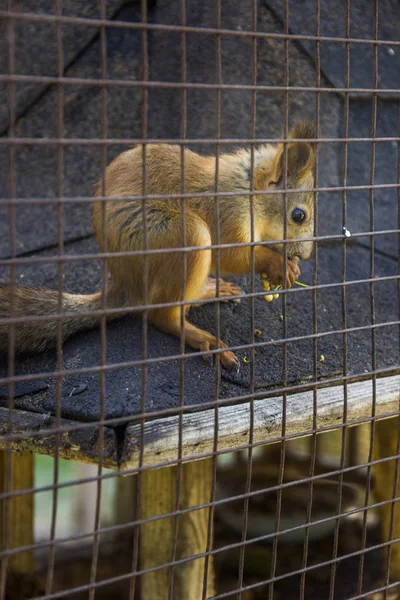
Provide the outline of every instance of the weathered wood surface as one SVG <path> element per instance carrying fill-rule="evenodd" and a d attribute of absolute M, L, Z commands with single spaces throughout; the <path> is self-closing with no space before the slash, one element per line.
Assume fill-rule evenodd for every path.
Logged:
<path fill-rule="evenodd" d="M 0 406 L 0 450 L 7 448 L 7 434 L 19 436 L 10 443 L 13 452 L 33 452 L 41 454 L 54 455 L 57 442 L 57 434 L 48 432 L 56 428 L 56 419 L 48 414 L 36 413 L 20 410 L 13 410 L 11 433 L 8 427 L 8 421 L 9 409 Z M 58 434 L 59 452 L 60 458 L 70 459 L 90 463 L 97 463 L 101 454 L 101 442 L 99 430 L 99 426 L 94 424 L 91 428 L 85 426 L 80 429 L 71 429 L 77 427 L 80 423 L 62 418 L 59 426 L 63 428 L 63 433 Z M 118 461 L 117 456 L 117 446 L 114 430 L 104 426 L 103 465 L 109 468 L 117 468 Z"/>
<path fill-rule="evenodd" d="M 27 451 L 53 455 L 56 445 L 56 434 L 50 432 L 56 427 L 56 419 L 50 415 L 14 409 L 12 431 L 18 437 L 12 441 L 12 449 L 18 452 Z M 144 433 L 145 448 L 144 465 L 150 465 L 176 459 L 178 450 L 179 428 L 179 416 L 175 416 L 150 421 L 145 424 Z M 85 425 L 82 429 L 75 429 L 80 423 L 63 418 L 60 425 L 64 430 L 59 438 L 60 457 L 97 464 L 99 456 L 99 428 L 96 424 L 89 428 Z M 211 451 L 214 443 L 214 409 L 184 415 L 182 436 L 183 456 L 196 458 L 205 452 Z M 219 408 L 218 448 L 223 449 L 234 448 L 247 443 L 250 424 L 250 402 L 235 406 Z M 272 442 L 281 436 L 282 420 L 282 395 L 254 401 L 254 442 Z M 286 407 L 286 434 L 290 435 L 311 432 L 313 419 L 313 391 L 308 391 L 287 396 Z M 317 428 L 339 425 L 343 422 L 344 394 L 342 385 L 318 390 L 317 403 Z M 347 385 L 347 421 L 353 423 L 371 416 L 373 389 L 371 380 Z M 382 416 L 395 414 L 399 411 L 400 393 L 400 375 L 377 380 L 376 414 Z M 140 445 L 140 425 L 132 424 L 127 427 L 120 460 L 123 469 L 138 467 Z M 112 428 L 104 427 L 104 466 L 118 468 L 117 442 Z M 5 448 L 8 423 L 8 409 L 0 406 L 0 449 Z"/>
<path fill-rule="evenodd" d="M 179 416 L 174 416 L 147 422 L 144 427 L 144 441 L 145 445 L 143 465 L 153 465 L 177 458 L 179 439 Z M 215 425 L 215 410 L 208 410 L 198 413 L 184 415 L 182 421 L 182 446 L 183 458 L 196 457 L 213 450 Z M 234 448 L 247 443 L 249 439 L 251 404 L 248 402 L 240 405 L 218 408 L 218 450 Z M 253 442 L 268 443 L 278 439 L 282 434 L 283 401 L 282 395 L 254 401 L 254 419 Z M 311 433 L 314 415 L 313 400 L 313 390 L 287 396 L 286 403 L 286 435 Z M 339 425 L 343 424 L 344 397 L 344 388 L 340 386 L 318 389 L 316 423 L 318 428 Z M 347 422 L 355 424 L 361 420 L 372 416 L 373 384 L 370 380 L 347 385 Z M 392 416 L 399 413 L 400 391 L 400 375 L 376 380 L 376 416 Z M 134 468 L 138 466 L 140 449 L 140 425 L 133 424 L 127 427 L 122 455 L 122 468 Z"/>

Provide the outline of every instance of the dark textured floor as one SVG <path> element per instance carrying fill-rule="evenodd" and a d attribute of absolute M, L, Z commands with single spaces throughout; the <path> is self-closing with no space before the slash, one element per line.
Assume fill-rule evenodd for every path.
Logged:
<path fill-rule="evenodd" d="M 53 257 L 57 252 L 57 207 L 30 205 L 29 198 L 53 198 L 57 193 L 57 147 L 27 144 L 16 147 L 16 173 L 17 197 L 26 199 L 26 206 L 17 206 L 17 255 Z M 327 284 L 398 275 L 398 240 L 396 234 L 375 235 L 375 249 L 371 254 L 371 238 L 366 236 L 348 241 L 346 253 L 346 273 L 342 270 L 343 248 L 341 240 L 318 247 L 317 284 Z M 334 333 L 319 338 L 317 352 L 326 358 L 317 365 L 318 376 L 340 375 L 346 366 L 349 374 L 362 374 L 374 369 L 396 368 L 399 364 L 399 334 L 397 325 L 376 328 L 374 341 L 370 329 L 348 333 L 347 365 L 343 357 L 343 336 Z M 258 391 L 283 384 L 282 364 L 284 331 L 281 300 L 268 304 L 260 296 L 255 299 L 255 326 L 262 331 L 255 355 L 255 385 Z M 291 340 L 313 334 L 313 296 L 310 290 L 296 288 L 287 299 L 287 381 L 304 383 L 313 373 L 313 340 Z M 176 407 L 180 401 L 179 361 L 167 358 L 179 353 L 179 342 L 149 327 L 148 357 L 166 359 L 149 366 L 145 410 Z M 343 44 L 321 42 L 321 85 L 333 91 L 320 94 L 321 137 L 343 137 L 344 98 L 332 88 L 344 85 Z M 57 88 L 19 85 L 17 91 L 19 115 L 15 135 L 30 138 L 57 137 Z M 397 189 L 387 189 L 355 191 L 347 193 L 347 227 L 353 234 L 370 231 L 373 205 L 375 231 L 398 228 Z M 101 137 L 101 93 L 100 86 L 64 85 L 64 138 Z M 101 147 L 72 143 L 63 148 L 63 194 L 67 197 L 90 196 L 101 169 Z M 15 374 L 44 373 L 41 381 L 16 384 L 16 406 L 55 413 L 55 383 L 49 374 L 57 363 L 53 352 L 35 357 L 17 361 Z M 101 62 L 100 42 L 96 29 L 64 25 L 65 76 L 99 79 Z M 55 74 L 54 29 L 19 23 L 17 66 L 20 73 Z M 142 136 L 142 102 L 140 88 L 109 87 L 107 91 L 108 136 L 115 139 Z M 107 77 L 134 81 L 141 78 L 141 51 L 140 32 L 111 26 L 107 30 Z M 106 374 L 105 417 L 127 416 L 140 411 L 142 368 L 138 366 L 111 370 Z M 62 390 L 62 415 L 82 421 L 99 419 L 99 375 L 95 372 L 84 375 L 64 375 Z M 167 139 L 180 137 L 181 90 L 151 88 L 149 95 L 148 134 L 151 138 Z M 160 31 L 148 34 L 149 78 L 155 81 L 181 81 L 180 34 Z M 140 319 L 127 318 L 108 326 L 107 363 L 115 364 L 142 359 L 142 331 Z M 251 91 L 231 90 L 222 93 L 221 138 L 248 138 L 251 124 Z M 189 90 L 187 96 L 187 136 L 193 140 L 216 136 L 215 91 Z M 216 83 L 215 38 L 209 35 L 187 35 L 187 77 L 189 82 Z M 64 232 L 67 254 L 95 253 L 96 249 L 90 234 L 90 209 L 87 203 L 66 203 L 64 210 Z M 222 36 L 222 82 L 250 84 L 252 47 L 250 38 Z M 184 404 L 212 402 L 216 392 L 215 370 L 190 351 L 185 362 Z M 278 38 L 259 39 L 257 81 L 261 85 L 284 85 L 284 43 Z M 221 338 L 232 346 L 245 346 L 250 343 L 250 300 L 221 307 Z M 82 369 L 100 364 L 100 338 L 97 330 L 77 336 L 65 344 L 63 369 Z M 284 114 L 282 92 L 258 92 L 256 137 L 280 136 Z M 316 84 L 313 42 L 289 42 L 289 85 L 311 87 Z M 343 311 L 340 287 L 318 290 L 316 301 L 318 332 L 330 332 L 343 327 Z M 348 285 L 346 296 L 347 327 L 368 327 L 372 321 L 369 283 Z M 65 290 L 78 292 L 95 290 L 101 281 L 101 266 L 96 259 L 70 263 L 65 266 Z M 343 143 L 320 144 L 319 183 L 322 187 L 342 185 Z M 329 192 L 319 194 L 319 234 L 342 235 L 343 199 L 340 193 Z M 371 143 L 350 143 L 348 149 L 348 185 L 369 185 L 371 177 Z M 375 322 L 382 324 L 398 320 L 397 281 L 375 282 Z M 376 143 L 374 182 L 396 184 L 398 155 L 396 142 Z M 367 95 L 350 99 L 349 114 L 350 137 L 369 137 L 372 130 L 372 99 Z M 371 87 L 372 47 L 358 44 L 351 52 L 351 86 Z M 248 353 L 245 347 L 237 352 L 243 364 L 238 375 L 222 372 L 219 397 L 232 398 L 249 392 L 250 366 L 242 361 Z M 377 136 L 397 136 L 399 101 L 392 96 L 377 103 Z M 391 54 L 386 47 L 379 50 L 379 85 L 386 89 L 397 85 L 400 50 L 396 46 Z M 237 30 L 251 29 L 250 2 L 222 5 L 222 27 Z M 51 263 L 17 268 L 19 281 L 57 287 L 57 267 Z M 290 122 L 300 118 L 315 119 L 316 93 L 304 91 L 288 93 Z M 326 0 L 321 2 L 321 34 L 332 36 L 344 35 L 345 0 L 335 0 L 335 14 L 343 16 L 334 22 L 329 18 L 332 8 Z M 213 3 L 187 0 L 187 24 L 212 28 L 217 20 Z M 266 32 L 282 32 L 281 3 L 270 0 L 259 5 L 258 30 Z M 291 6 L 289 25 L 293 33 L 314 33 L 312 1 Z M 388 0 L 381 2 L 380 38 L 398 39 L 398 6 Z M 179 2 L 170 0 L 159 0 L 156 7 L 149 10 L 149 22 L 179 24 Z M 371 37 L 372 15 L 354 1 L 351 18 L 353 37 Z M 108 2 L 110 19 L 138 22 L 138 5 Z M 192 310 L 191 321 L 213 331 L 215 327 L 215 305 Z M 0 259 L 9 257 L 8 209 L 0 204 Z M 9 188 L 7 147 L 0 146 L 0 196 L 6 200 Z M 313 283 L 314 259 L 303 266 L 302 282 Z M 79 2 L 65 2 L 66 14 L 83 15 Z M 85 16 L 98 17 L 96 2 L 86 3 Z M 36 40 L 30 56 L 22 50 L 29 35 Z M 117 144 L 109 147 L 110 160 L 123 148 Z M 8 266 L 0 265 L 0 279 L 9 278 Z M 250 278 L 239 280 L 244 291 L 250 291 Z M 7 389 L 1 386 L 0 401 L 6 405 Z M 3 110 L 0 123 L 6 133 L 7 117 Z M 376 365 L 372 355 L 372 342 L 376 342 Z M 6 364 L 1 365 L 0 376 L 6 375 Z M 197 151 L 213 151 L 198 144 Z"/>

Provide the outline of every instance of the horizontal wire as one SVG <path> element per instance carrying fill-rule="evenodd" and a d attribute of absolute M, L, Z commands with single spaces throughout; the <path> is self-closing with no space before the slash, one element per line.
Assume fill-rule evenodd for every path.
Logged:
<path fill-rule="evenodd" d="M 196 511 L 216 507 L 247 498 L 287 488 L 317 480 L 326 479 L 328 475 L 323 474 L 267 488 L 244 494 L 193 506 L 158 515 L 120 524 L 99 528 L 97 534 L 114 533 L 149 523 L 158 521 L 176 516 L 181 516 Z M 308 526 L 320 525 L 340 518 L 344 518 L 371 510 L 394 504 L 399 501 L 400 497 L 390 499 L 350 509 L 339 514 L 314 520 L 307 524 L 306 523 L 268 534 L 264 534 L 247 540 L 229 544 L 215 549 L 214 554 L 220 553 L 254 543 L 260 543 L 285 534 L 296 532 Z M 94 532 L 85 532 L 67 537 L 59 538 L 19 547 L 0 552 L 0 559 L 24 552 L 42 548 L 60 546 L 66 543 L 92 537 Z M 378 464 L 392 460 L 397 457 L 383 459 Z M 371 461 L 370 465 L 377 465 Z M 335 470 L 334 474 L 339 473 Z"/>
<path fill-rule="evenodd" d="M 169 33 L 173 32 L 182 33 L 192 33 L 215 36 L 216 35 L 221 36 L 244 37 L 267 39 L 276 39 L 297 41 L 324 41 L 334 43 L 350 43 L 360 45 L 365 44 L 375 46 L 400 46 L 400 40 L 382 40 L 360 38 L 306 35 L 283 33 L 260 32 L 260 31 L 202 27 L 177 25 L 157 24 L 146 22 L 135 22 L 95 18 L 75 17 L 71 17 L 63 15 L 52 15 L 0 10 L 0 17 L 6 20 L 21 21 L 36 21 L 50 24 L 57 23 L 95 27 L 105 27 L 136 30 L 140 32 L 145 31 L 157 31 Z"/>
<path fill-rule="evenodd" d="M 28 315 L 17 317 L 6 317 L 0 318 L 0 326 L 29 323 L 71 320 L 77 320 L 90 317 L 120 317 L 152 309 L 192 306 L 193 301 L 187 300 L 147 304 L 78 312 L 68 312 L 39 315 Z M 287 295 L 313 292 L 314 289 L 319 291 L 332 290 L 337 290 L 373 282 L 375 284 L 400 280 L 400 274 L 375 278 L 370 278 L 325 284 L 314 285 L 302 285 L 296 288 L 284 289 L 273 289 L 275 295 Z M 266 345 L 276 345 L 285 341 L 298 341 L 318 338 L 337 333 L 346 333 L 387 326 L 396 325 L 398 321 L 386 321 L 375 324 L 328 331 L 267 341 L 257 341 L 257 347 L 262 347 Z M 198 305 L 212 304 L 216 302 L 222 302 L 261 297 L 265 297 L 265 291 L 249 293 L 244 293 L 233 296 L 228 296 L 202 299 L 195 302 Z M 191 357 L 204 355 L 200 350 L 195 353 L 183 354 L 147 359 L 152 362 L 175 359 L 182 356 Z M 230 349 L 238 350 L 252 347 L 252 345 L 247 344 L 238 346 L 230 346 L 226 348 L 217 348 L 206 352 L 220 353 Z M 133 367 L 146 362 L 141 361 L 136 363 L 126 363 Z M 0 383 L 4 382 L 0 377 Z"/>
<path fill-rule="evenodd" d="M 159 194 L 113 196 L 89 196 L 67 197 L 61 198 L 61 202 L 65 204 L 104 202 L 110 203 L 124 201 L 159 200 L 169 201 L 173 199 L 213 198 L 220 197 L 235 197 L 266 196 L 288 194 L 298 194 L 300 190 L 291 188 L 283 189 L 272 189 L 253 191 L 247 190 L 243 190 L 231 192 L 203 192 L 181 193 L 168 194 L 168 199 L 165 195 Z M 348 191 L 384 190 L 391 189 L 398 190 L 400 187 L 400 183 L 394 183 L 392 184 L 385 184 L 363 185 L 304 188 L 300 189 L 302 193 L 328 193 Z M 60 199 L 52 197 L 49 198 L 21 197 L 15 199 L 15 203 L 30 206 L 36 204 L 51 204 L 56 205 Z M 9 206 L 12 202 L 5 198 L 0 200 L 0 206 Z M 375 233 L 373 232 L 367 232 L 367 236 Z M 283 240 L 289 242 L 291 240 Z"/>
<path fill-rule="evenodd" d="M 390 327 L 397 327 L 400 323 L 400 319 L 391 321 L 342 329 L 326 331 L 299 336 L 274 340 L 261 341 L 256 344 L 247 344 L 235 345 L 208 350 L 150 358 L 136 360 L 119 363 L 109 363 L 104 365 L 81 368 L 58 370 L 32 374 L 16 375 L 9 377 L 0 377 L 0 385 L 43 379 L 50 376 L 56 378 L 60 378 L 78 374 L 83 374 L 112 371 L 116 369 L 138 367 L 140 366 L 178 360 L 183 358 L 190 359 L 206 356 L 220 354 L 229 350 L 235 352 L 255 348 L 263 348 L 269 346 L 276 346 L 285 343 L 290 343 L 323 338 L 346 333 L 356 333 Z M 18 319 L 10 319 L 9 323 L 19 323 L 25 321 L 22 317 Z M 57 315 L 52 320 L 62 320 L 63 316 Z M 31 321 L 48 320 L 47 316 L 42 319 L 36 318 Z M 4 323 L 5 319 L 0 319 L 0 325 Z M 104 312 L 99 312 L 100 314 L 104 315 Z"/>
<path fill-rule="evenodd" d="M 219 140 L 212 138 L 185 138 L 185 140 L 170 138 L 151 138 L 147 139 L 141 138 L 81 138 L 70 137 L 57 138 L 47 137 L 43 138 L 35 137 L 0 137 L 0 145 L 6 146 L 13 145 L 32 145 L 36 146 L 59 145 L 70 145 L 117 146 L 155 145 L 166 144 L 183 146 L 196 145 L 214 145 L 219 142 L 221 145 L 246 144 L 289 144 L 302 142 L 323 144 L 328 143 L 349 143 L 392 142 L 398 143 L 400 140 L 399 136 L 392 136 L 372 138 L 368 137 L 355 137 L 343 138 L 339 137 L 331 138 L 327 137 L 321 138 L 249 138 L 222 138 Z M 221 192 L 215 190 L 214 195 L 218 196 Z M 318 186 L 318 190 L 322 189 Z"/>
<path fill-rule="evenodd" d="M 35 256 L 35 255 L 15 257 L 6 257 L 0 259 L 0 266 L 9 266 L 13 264 L 22 265 L 31 265 L 43 263 L 56 263 L 61 261 L 64 263 L 91 260 L 100 260 L 108 258 L 115 258 L 140 257 L 153 255 L 174 254 L 179 253 L 184 254 L 190 252 L 201 250 L 214 250 L 268 246 L 287 245 L 299 242 L 332 242 L 341 241 L 347 237 L 344 233 L 308 237 L 248 242 L 243 242 L 212 244 L 202 246 L 168 247 L 162 248 L 144 249 L 128 251 L 100 252 L 65 255 Z M 400 233 L 400 229 L 390 229 L 388 230 L 380 230 L 372 232 L 358 232 L 351 234 L 351 238 L 355 239 L 388 235 L 395 235 Z M 340 284 L 317 284 L 316 289 L 332 285 L 338 285 Z M 351 282 L 341 282 L 340 285 L 347 285 L 353 283 Z M 281 290 L 284 294 L 292 290 Z M 367 282 L 368 280 L 359 280 L 355 282 Z M 380 277 L 376 280 L 384 280 L 384 277 Z M 77 241 L 82 241 L 81 237 Z M 32 249 L 32 254 L 36 251 Z"/>
<path fill-rule="evenodd" d="M 71 594 L 79 593 L 93 589 L 97 589 L 106 585 L 110 585 L 141 576 L 150 573 L 155 573 L 168 567 L 185 565 L 189 562 L 208 556 L 213 556 L 230 547 L 222 550 L 219 548 L 210 550 L 210 551 L 192 555 L 170 562 L 129 573 L 127 573 L 106 579 L 93 583 L 67 589 L 47 596 L 43 596 L 32 598 L 32 600 L 41 600 L 62 598 Z M 298 575 L 304 572 L 309 572 L 318 568 L 341 562 L 341 561 L 385 548 L 400 541 L 400 537 L 389 541 L 380 543 L 325 561 L 316 563 L 297 570 L 286 573 L 280 575 L 276 575 L 272 578 L 241 588 L 244 590 L 251 590 L 271 582 L 277 581 Z M 208 599 L 211 600 L 232 596 L 232 591 Z M 246 540 L 242 545 L 248 545 L 252 543 L 252 540 Z M 399 585 L 398 582 L 394 585 Z"/>
<path fill-rule="evenodd" d="M 87 78 L 67 76 L 62 77 L 50 76 L 29 75 L 13 74 L 15 75 L 0 74 L 0 82 L 7 83 L 30 83 L 51 85 L 56 84 L 102 87 L 115 87 L 134 88 L 187 89 L 232 91 L 267 92 L 313 92 L 339 94 L 351 92 L 359 94 L 369 94 L 394 95 L 400 94 L 400 88 L 364 88 L 324 87 L 318 88 L 311 86 L 256 85 L 246 84 L 219 84 L 195 82 L 191 83 L 174 82 L 150 81 L 116 79 Z"/>

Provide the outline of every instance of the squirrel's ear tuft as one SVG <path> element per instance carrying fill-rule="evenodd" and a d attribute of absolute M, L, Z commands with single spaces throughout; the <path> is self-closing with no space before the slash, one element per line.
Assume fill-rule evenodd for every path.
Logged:
<path fill-rule="evenodd" d="M 316 131 L 315 124 L 311 122 L 307 121 L 300 121 L 295 124 L 290 131 L 289 136 L 290 139 L 299 139 L 303 140 L 316 139 Z M 311 145 L 315 145 L 314 143 Z"/>
<path fill-rule="evenodd" d="M 288 179 L 292 181 L 297 181 L 301 180 L 310 172 L 314 165 L 315 159 L 315 142 L 299 141 L 288 144 L 287 159 L 287 167 Z M 291 130 L 289 134 L 289 139 L 307 140 L 316 138 L 315 126 L 309 122 L 298 122 Z M 280 157 L 280 161 L 283 171 L 284 154 L 283 149 Z"/>
<path fill-rule="evenodd" d="M 289 142 L 287 145 L 287 179 L 292 185 L 297 183 L 304 179 L 314 166 L 316 149 L 316 143 L 307 140 L 316 140 L 316 130 L 313 123 L 304 121 L 296 123 L 289 133 L 289 140 L 294 139 L 303 140 L 305 141 Z M 283 178 L 284 154 L 284 143 L 279 143 L 275 148 L 274 153 L 256 167 L 254 185 L 255 189 L 266 189 L 271 183 L 281 184 Z"/>

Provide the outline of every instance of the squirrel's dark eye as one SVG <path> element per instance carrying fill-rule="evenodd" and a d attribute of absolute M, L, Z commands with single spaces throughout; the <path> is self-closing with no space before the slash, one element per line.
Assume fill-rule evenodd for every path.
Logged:
<path fill-rule="evenodd" d="M 305 220 L 306 216 L 305 211 L 299 208 L 295 208 L 292 212 L 292 217 L 293 221 L 297 224 L 300 224 Z"/>

